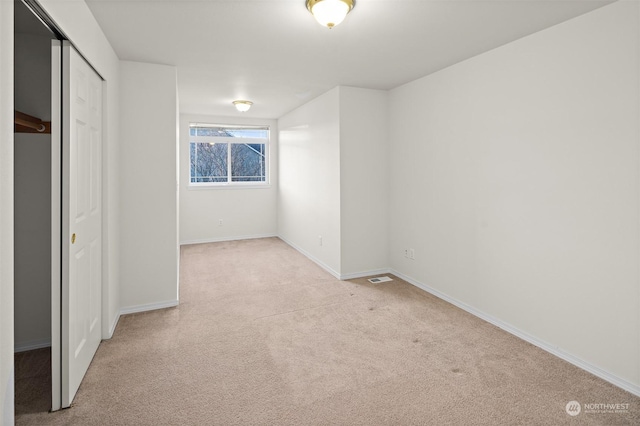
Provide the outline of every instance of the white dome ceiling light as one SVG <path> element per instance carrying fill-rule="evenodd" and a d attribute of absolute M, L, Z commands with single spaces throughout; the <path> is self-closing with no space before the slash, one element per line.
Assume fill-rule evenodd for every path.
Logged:
<path fill-rule="evenodd" d="M 346 16 L 355 6 L 355 0 L 306 0 L 306 7 L 320 24 L 330 29 L 339 24 L 344 20 Z"/>
<path fill-rule="evenodd" d="M 236 100 L 232 102 L 236 108 L 239 112 L 244 112 L 248 111 L 251 107 L 253 103 L 253 102 L 245 100 Z"/>

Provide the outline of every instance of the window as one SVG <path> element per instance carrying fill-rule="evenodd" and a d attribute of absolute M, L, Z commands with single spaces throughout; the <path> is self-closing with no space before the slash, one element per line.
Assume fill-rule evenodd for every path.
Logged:
<path fill-rule="evenodd" d="M 190 124 L 190 184 L 200 186 L 237 185 L 263 185 L 268 184 L 268 157 L 269 127 L 212 125 Z"/>

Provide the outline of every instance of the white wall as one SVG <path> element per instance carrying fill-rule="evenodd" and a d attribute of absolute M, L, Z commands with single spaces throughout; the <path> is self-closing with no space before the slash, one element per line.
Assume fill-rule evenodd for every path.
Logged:
<path fill-rule="evenodd" d="M 286 126 L 280 133 L 285 140 L 282 152 L 278 152 L 278 127 L 276 121 L 209 116 L 181 115 L 180 134 L 181 157 L 180 240 L 182 244 L 275 235 L 278 222 L 281 238 L 303 251 L 338 276 L 361 275 L 387 267 L 387 138 L 387 92 L 340 86 L 279 120 Z M 271 187 L 263 189 L 211 189 L 189 188 L 189 124 L 195 123 L 271 125 Z M 278 173 L 278 158 L 285 162 L 284 169 Z M 276 214 L 276 200 L 279 204 L 279 215 Z M 319 244 L 319 236 L 323 236 L 323 246 Z M 218 219 L 223 219 L 223 226 L 218 225 Z"/>
<path fill-rule="evenodd" d="M 175 305 L 178 301 L 178 209 L 176 199 L 177 183 L 177 128 L 177 77 L 176 68 L 171 66 L 122 61 L 120 67 L 120 127 L 121 131 L 120 172 L 121 198 L 121 238 L 120 257 L 121 279 L 121 304 L 123 313 Z"/>
<path fill-rule="evenodd" d="M 640 393 L 640 367 L 639 202 L 639 30 L 638 2 L 618 2 L 471 59 L 391 91 L 390 98 L 391 127 L 390 258 L 393 269 L 531 337 L 575 361 L 584 362 L 622 386 Z M 416 248 L 416 261 L 406 260 L 401 254 L 404 247 Z"/>
<path fill-rule="evenodd" d="M 15 228 L 14 237 L 14 345 L 17 350 L 26 350 L 50 345 L 51 339 L 51 134 L 18 133 L 14 135 L 14 224 Z M 39 118 L 45 121 L 51 121 L 51 37 L 28 34 L 15 34 L 15 52 L 14 57 L 15 77 L 14 98 L 16 110 Z"/>
<path fill-rule="evenodd" d="M 40 35 L 21 33 L 15 33 L 15 88 L 15 110 L 37 117 L 44 121 L 51 121 L 51 39 L 55 38 Z M 41 25 L 35 17 L 34 21 Z"/>
<path fill-rule="evenodd" d="M 341 277 L 372 275 L 388 268 L 388 180 L 389 172 L 387 143 L 388 139 L 388 91 L 383 91 L 340 86 L 339 90 L 340 134 L 340 182 L 341 234 Z"/>
<path fill-rule="evenodd" d="M 338 277 L 340 273 L 340 142 L 339 115 L 339 89 L 335 88 L 280 118 L 277 124 L 280 132 L 279 142 L 278 236 L 320 264 Z M 318 242 L 321 235 L 322 245 Z"/>
<path fill-rule="evenodd" d="M 276 208 L 278 181 L 278 130 L 276 120 L 254 119 L 239 117 L 227 117 L 192 115 L 182 114 L 180 121 L 180 244 L 186 244 L 248 238 L 275 236 L 277 232 L 277 217 Z M 189 187 L 190 171 L 189 136 L 189 123 L 229 124 L 234 125 L 265 125 L 270 127 L 269 165 L 270 183 L 269 187 L 257 188 L 217 188 Z M 219 227 L 219 219 L 223 219 L 223 225 Z"/>
<path fill-rule="evenodd" d="M 20 351 L 49 346 L 51 342 L 51 162 L 51 134 L 16 133 L 14 137 L 15 179 L 14 217 L 15 231 L 14 259 L 15 263 L 14 276 L 15 348 Z"/>
<path fill-rule="evenodd" d="M 68 37 L 77 49 L 101 76 L 105 80 L 103 96 L 103 204 L 103 308 L 103 338 L 110 338 L 117 322 L 120 310 L 119 301 L 119 215 L 119 145 L 119 60 L 84 0 L 70 0 L 66 1 L 50 0 L 39 0 L 39 3 Z"/>
<path fill-rule="evenodd" d="M 13 164 L 14 160 L 13 149 L 13 134 L 14 104 L 13 77 L 14 29 L 13 14 L 14 6 L 12 1 L 0 1 L 0 423 L 4 426 L 14 425 L 14 317 L 13 300 L 14 296 L 13 287 L 14 278 L 13 217 L 14 210 L 13 201 Z"/>
<path fill-rule="evenodd" d="M 279 121 L 280 135 L 280 177 L 278 197 L 278 236 L 318 263 L 335 276 L 342 278 L 369 275 L 388 270 L 388 162 L 387 151 L 388 129 L 388 95 L 385 91 L 339 86 L 282 117 Z"/>

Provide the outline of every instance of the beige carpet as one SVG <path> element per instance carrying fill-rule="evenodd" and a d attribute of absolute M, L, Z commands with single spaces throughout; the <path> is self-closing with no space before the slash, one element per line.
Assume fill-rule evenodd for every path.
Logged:
<path fill-rule="evenodd" d="M 402 281 L 372 285 L 364 279 L 339 282 L 277 238 L 187 246 L 182 249 L 180 307 L 122 317 L 113 338 L 102 343 L 71 408 L 57 413 L 28 413 L 18 416 L 16 424 L 63 425 L 509 425 L 640 424 L 640 399 L 629 394 Z M 564 408 L 571 399 L 584 403 L 611 403 L 630 404 L 626 413 L 568 415 Z"/>

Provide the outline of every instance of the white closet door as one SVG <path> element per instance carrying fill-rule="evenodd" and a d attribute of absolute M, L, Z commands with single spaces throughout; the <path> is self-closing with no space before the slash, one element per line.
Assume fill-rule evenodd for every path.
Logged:
<path fill-rule="evenodd" d="M 61 349 L 61 371 L 62 407 L 70 406 L 101 340 L 101 279 L 102 275 L 101 254 L 102 208 L 101 204 L 102 124 L 102 79 L 66 41 L 62 48 L 62 238 Z"/>
<path fill-rule="evenodd" d="M 62 48 L 60 40 L 52 40 L 51 65 L 52 98 L 51 133 L 51 254 L 51 295 L 52 306 L 51 335 L 52 411 L 58 411 L 61 407 L 61 264 L 61 154 L 61 102 Z"/>

